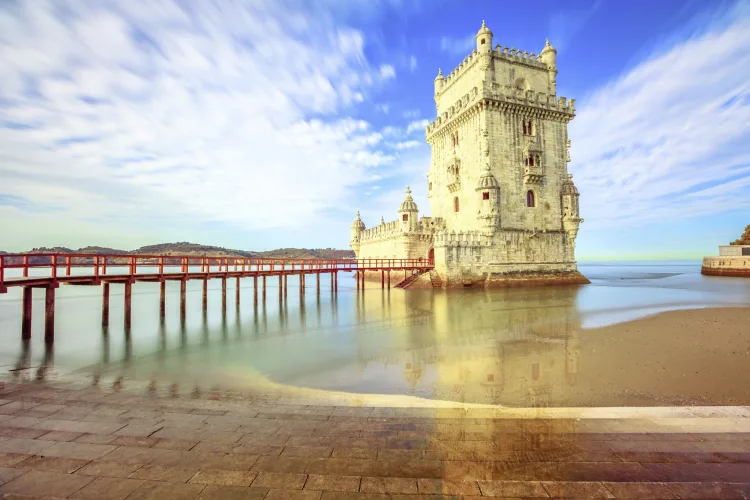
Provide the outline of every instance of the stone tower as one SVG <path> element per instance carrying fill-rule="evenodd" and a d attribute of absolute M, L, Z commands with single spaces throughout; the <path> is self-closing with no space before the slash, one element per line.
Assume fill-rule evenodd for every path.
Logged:
<path fill-rule="evenodd" d="M 353 250 L 355 254 L 359 254 L 361 241 L 361 233 L 366 230 L 365 225 L 361 219 L 359 211 L 358 211 L 354 220 L 350 228 L 350 245 Z"/>
<path fill-rule="evenodd" d="M 539 55 L 498 45 L 493 48 L 493 33 L 484 22 L 476 36 L 476 48 L 450 73 L 444 76 L 440 70 L 433 86 L 437 117 L 426 129 L 426 139 L 432 150 L 431 166 L 427 176 L 431 218 L 444 222 L 434 236 L 435 269 L 448 286 L 521 280 L 550 283 L 588 283 L 577 270 L 574 253 L 576 235 L 581 221 L 578 210 L 578 193 L 566 168 L 569 160 L 567 126 L 575 115 L 574 100 L 556 96 L 557 53 L 548 40 Z"/>

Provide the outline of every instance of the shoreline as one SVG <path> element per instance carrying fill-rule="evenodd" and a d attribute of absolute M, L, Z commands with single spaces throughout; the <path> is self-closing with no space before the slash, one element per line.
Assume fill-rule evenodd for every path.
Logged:
<path fill-rule="evenodd" d="M 577 367 L 574 379 L 555 381 L 560 387 L 548 387 L 550 399 L 544 410 L 559 409 L 565 413 L 576 408 L 740 407 L 750 406 L 750 386 L 744 383 L 750 376 L 750 306 L 707 307 L 656 312 L 636 319 L 594 328 L 579 328 L 575 333 L 577 345 L 576 360 Z M 400 393 L 359 393 L 282 384 L 246 371 L 241 373 L 227 373 L 220 391 L 237 398 L 267 396 L 280 400 L 303 400 L 311 404 L 328 404 L 352 406 L 414 407 L 430 408 L 501 408 L 505 411 L 516 410 L 522 411 L 541 410 L 524 405 L 482 402 L 470 397 L 461 402 L 436 392 L 433 397 Z M 139 377 L 129 378 L 136 370 L 120 373 L 118 366 L 102 374 L 98 386 L 115 386 L 118 378 L 124 376 L 121 383 L 147 392 L 150 381 Z M 97 375 L 95 364 L 83 368 L 73 369 L 48 382 L 52 384 L 72 382 L 93 385 L 91 381 Z M 158 386 L 169 386 L 168 377 L 155 377 Z M 12 384 L 11 373 L 7 372 L 3 378 Z M 189 380 L 180 380 L 183 387 L 189 386 Z M 202 385 L 209 385 L 210 381 L 204 380 Z"/>

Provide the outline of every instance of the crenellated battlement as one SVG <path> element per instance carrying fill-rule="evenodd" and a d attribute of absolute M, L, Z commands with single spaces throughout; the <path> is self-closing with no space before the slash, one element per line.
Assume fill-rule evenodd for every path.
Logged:
<path fill-rule="evenodd" d="M 547 65 L 541 60 L 539 55 L 518 49 L 496 45 L 495 49 L 490 52 L 491 56 L 511 63 L 525 65 L 531 68 L 547 71 Z M 445 81 L 444 86 L 440 93 L 444 92 L 455 81 L 476 63 L 482 56 L 475 48 L 471 53 L 467 56 L 448 74 L 444 77 Z"/>
<path fill-rule="evenodd" d="M 406 235 L 415 236 L 423 236 L 431 238 L 436 229 L 444 227 L 444 221 L 439 218 L 435 219 L 428 217 L 422 217 L 419 222 L 416 231 L 405 231 L 401 222 L 397 220 L 388 222 L 382 222 L 378 225 L 362 231 L 360 237 L 360 242 L 373 242 L 386 240 Z"/>
<path fill-rule="evenodd" d="M 484 99 L 479 99 L 479 89 L 475 87 L 444 112 L 426 127 L 425 132 L 427 136 L 432 134 L 455 118 L 479 105 L 483 105 L 485 99 L 501 103 L 536 108 L 542 110 L 561 113 L 572 118 L 575 114 L 575 99 L 570 99 L 531 90 L 524 90 L 512 86 L 493 83 L 490 90 L 483 96 Z"/>
<path fill-rule="evenodd" d="M 380 240 L 402 235 L 403 231 L 398 220 L 394 221 L 383 223 L 365 230 L 361 234 L 360 241 L 364 242 Z"/>

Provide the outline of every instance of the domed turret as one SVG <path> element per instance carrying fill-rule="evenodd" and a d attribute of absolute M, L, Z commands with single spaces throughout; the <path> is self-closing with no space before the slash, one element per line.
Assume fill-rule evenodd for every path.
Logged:
<path fill-rule="evenodd" d="M 546 39 L 545 47 L 544 47 L 539 56 L 539 60 L 547 66 L 548 71 L 549 87 L 548 92 L 552 95 L 556 95 L 556 76 L 557 72 L 556 61 L 556 57 L 557 51 L 551 45 L 548 39 Z"/>
<path fill-rule="evenodd" d="M 350 230 L 350 246 L 354 251 L 357 256 L 359 253 L 362 232 L 364 232 L 366 228 L 363 222 L 360 217 L 360 213 L 358 210 L 355 219 L 351 225 Z"/>
<path fill-rule="evenodd" d="M 563 226 L 568 235 L 571 246 L 574 248 L 579 225 L 584 220 L 579 217 L 579 193 L 572 180 L 572 174 L 568 174 L 568 179 L 563 182 L 561 190 L 562 212 Z"/>
<path fill-rule="evenodd" d="M 491 30 L 486 26 L 485 21 L 482 21 L 482 25 L 479 31 L 476 36 L 477 52 L 482 53 L 487 53 L 491 52 L 492 48 L 492 44 L 493 34 Z"/>
<path fill-rule="evenodd" d="M 500 186 L 496 178 L 491 172 L 489 164 L 486 164 L 484 173 L 480 176 L 475 189 L 478 193 L 480 206 L 477 217 L 481 221 L 485 231 L 492 233 L 498 228 L 500 223 L 499 199 Z"/>
<path fill-rule="evenodd" d="M 485 167 L 485 171 L 480 178 L 477 184 L 476 191 L 484 190 L 492 190 L 499 189 L 500 187 L 494 175 L 491 172 L 488 163 Z"/>
<path fill-rule="evenodd" d="M 417 230 L 418 218 L 418 208 L 412 197 L 410 188 L 407 185 L 405 199 L 401 204 L 398 212 L 400 216 L 401 223 L 403 231 L 406 232 Z"/>
<path fill-rule="evenodd" d="M 443 87 L 445 83 L 445 79 L 442 73 L 441 67 L 440 69 L 439 67 L 438 74 L 434 81 L 434 91 L 435 95 L 439 94 L 442 90 Z"/>

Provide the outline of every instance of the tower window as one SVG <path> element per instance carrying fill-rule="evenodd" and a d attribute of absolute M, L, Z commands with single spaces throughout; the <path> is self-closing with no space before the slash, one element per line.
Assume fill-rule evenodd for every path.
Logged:
<path fill-rule="evenodd" d="M 481 43 L 482 45 L 485 44 L 485 39 L 481 39 Z"/>
<path fill-rule="evenodd" d="M 483 192 L 482 195 L 482 199 L 485 200 L 489 200 L 490 198 L 490 193 L 488 192 Z"/>
<path fill-rule="evenodd" d="M 403 214 L 402 216 L 402 220 L 404 221 L 408 221 L 408 214 Z"/>
<path fill-rule="evenodd" d="M 458 197 L 454 197 L 454 212 L 459 212 L 459 207 L 460 209 L 459 203 L 459 199 Z"/>
<path fill-rule="evenodd" d="M 494 382 L 494 374 L 487 374 L 487 382 Z"/>
<path fill-rule="evenodd" d="M 524 120 L 522 123 L 523 135 L 531 136 L 533 133 L 532 121 L 528 119 L 528 121 Z"/>
<path fill-rule="evenodd" d="M 526 199 L 527 207 L 535 207 L 535 196 L 533 190 L 528 190 L 530 191 L 527 191 Z"/>

